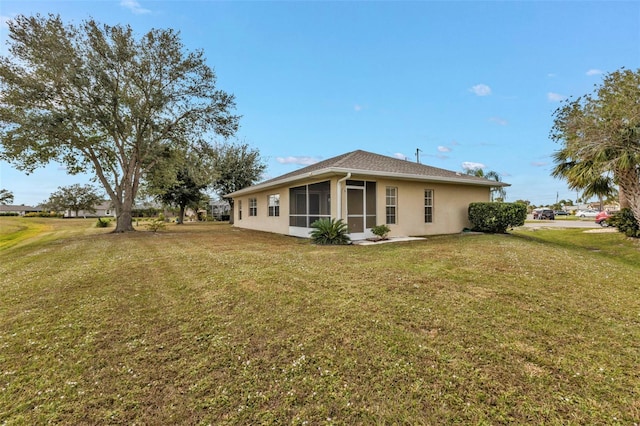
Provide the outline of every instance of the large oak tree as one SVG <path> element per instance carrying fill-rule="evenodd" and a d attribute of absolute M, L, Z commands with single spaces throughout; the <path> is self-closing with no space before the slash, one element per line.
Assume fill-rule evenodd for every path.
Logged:
<path fill-rule="evenodd" d="M 132 231 L 131 212 L 140 184 L 146 173 L 162 160 L 167 148 L 188 150 L 189 146 L 204 135 L 230 137 L 238 130 L 238 117 L 229 112 L 235 108 L 234 96 L 216 88 L 216 74 L 207 64 L 202 51 L 187 52 L 178 34 L 172 30 L 154 29 L 138 38 L 129 26 L 110 26 L 87 20 L 78 25 L 65 24 L 59 16 L 50 15 L 45 17 L 39 15 L 34 17 L 20 16 L 9 21 L 9 56 L 0 58 L 0 157 L 27 173 L 52 161 L 63 163 L 70 174 L 91 171 L 102 185 L 115 207 L 117 218 L 116 232 Z"/>

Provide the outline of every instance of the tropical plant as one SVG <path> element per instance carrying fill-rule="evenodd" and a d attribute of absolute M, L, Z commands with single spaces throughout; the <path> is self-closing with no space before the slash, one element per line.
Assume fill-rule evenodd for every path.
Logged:
<path fill-rule="evenodd" d="M 498 182 L 502 182 L 501 176 L 497 172 L 493 171 L 484 172 L 483 168 L 475 168 L 473 169 L 467 169 L 466 174 L 491 180 Z M 498 185 L 490 188 L 490 197 L 491 201 L 498 201 L 503 202 L 506 196 L 506 191 L 502 185 Z"/>
<path fill-rule="evenodd" d="M 640 223 L 640 102 L 640 70 L 634 71 L 622 69 L 605 75 L 602 85 L 596 88 L 593 93 L 568 101 L 554 112 L 554 122 L 550 137 L 563 146 L 554 156 L 555 167 L 552 172 L 553 176 L 566 179 L 570 188 L 585 191 L 590 194 L 606 197 L 612 194 L 614 185 L 618 185 L 621 208 L 630 207 L 636 221 Z"/>
<path fill-rule="evenodd" d="M 310 225 L 313 230 L 310 235 L 311 239 L 315 244 L 326 245 L 341 245 L 350 243 L 350 238 L 348 235 L 348 228 L 346 223 L 341 219 L 336 220 L 332 218 L 325 218 L 315 221 Z"/>
<path fill-rule="evenodd" d="M 619 231 L 629 237 L 640 238 L 640 226 L 637 221 L 636 221 L 632 212 L 629 208 L 624 208 L 619 212 L 611 216 L 608 220 L 609 224 L 616 227 Z"/>

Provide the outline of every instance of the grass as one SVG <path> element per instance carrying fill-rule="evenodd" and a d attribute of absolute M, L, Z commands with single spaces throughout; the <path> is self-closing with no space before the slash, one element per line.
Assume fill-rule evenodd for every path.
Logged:
<path fill-rule="evenodd" d="M 640 422 L 640 252 L 637 243 L 617 234 L 585 234 L 577 230 L 517 231 L 510 235 L 462 235 L 431 237 L 423 241 L 367 246 L 315 246 L 296 238 L 242 230 L 215 223 L 171 225 L 164 231 L 117 235 L 93 227 L 95 221 L 0 218 L 0 235 L 16 233 L 17 225 L 42 229 L 18 244 L 0 246 L 0 424 L 365 424 L 632 424 Z"/>

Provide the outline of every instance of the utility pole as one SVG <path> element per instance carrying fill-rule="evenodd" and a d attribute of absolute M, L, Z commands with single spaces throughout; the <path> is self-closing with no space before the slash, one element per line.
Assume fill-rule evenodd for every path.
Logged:
<path fill-rule="evenodd" d="M 419 165 L 420 163 L 420 159 L 419 154 L 421 151 L 421 149 L 417 148 L 416 151 L 416 160 Z"/>

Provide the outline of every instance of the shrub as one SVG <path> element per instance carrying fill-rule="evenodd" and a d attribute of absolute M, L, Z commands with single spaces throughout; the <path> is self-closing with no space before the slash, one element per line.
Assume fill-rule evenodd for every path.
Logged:
<path fill-rule="evenodd" d="M 493 233 L 505 233 L 507 229 L 518 226 L 522 226 L 525 222 L 527 209 L 525 204 L 519 203 L 478 202 L 476 203 L 471 203 L 468 210 L 470 222 L 474 231 Z"/>
<path fill-rule="evenodd" d="M 381 239 L 386 239 L 388 234 L 391 230 L 387 225 L 383 224 L 371 228 L 371 232 L 375 235 L 377 236 Z"/>
<path fill-rule="evenodd" d="M 623 208 L 619 213 L 615 214 L 608 220 L 611 225 L 617 227 L 618 231 L 623 233 L 629 237 L 640 238 L 640 226 L 638 222 L 634 216 L 632 211 L 628 208 Z"/>
<path fill-rule="evenodd" d="M 157 232 L 157 231 L 165 228 L 166 224 L 163 218 L 159 218 L 150 221 L 145 225 L 147 229 L 153 232 Z"/>
<path fill-rule="evenodd" d="M 311 224 L 313 230 L 310 235 L 312 240 L 315 244 L 326 245 L 335 245 L 348 244 L 350 243 L 350 239 L 348 235 L 348 228 L 342 219 L 336 220 L 332 218 L 328 219 L 324 218 L 316 221 Z"/>
<path fill-rule="evenodd" d="M 103 220 L 100 218 L 98 218 L 96 225 L 97 228 L 105 228 L 110 226 L 110 220 L 108 219 Z"/>
<path fill-rule="evenodd" d="M 62 218 L 64 215 L 62 213 L 50 212 L 31 212 L 25 214 L 24 217 L 43 217 Z"/>

